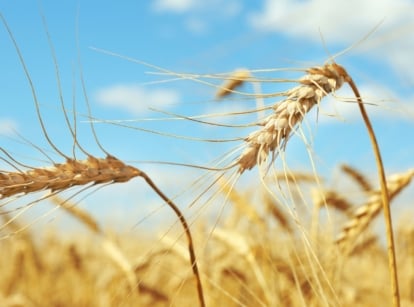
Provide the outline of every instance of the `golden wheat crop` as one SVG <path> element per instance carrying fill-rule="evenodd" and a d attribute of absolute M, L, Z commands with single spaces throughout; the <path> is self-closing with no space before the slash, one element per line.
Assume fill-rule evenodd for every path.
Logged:
<path fill-rule="evenodd" d="M 386 176 L 377 138 L 358 88 L 346 69 L 332 60 L 324 65 L 299 70 L 305 74 L 295 79 L 269 81 L 295 83 L 291 89 L 265 94 L 243 92 L 235 89 L 244 84 L 265 82 L 255 74 L 261 71 L 241 69 L 232 73 L 203 75 L 178 73 L 109 52 L 103 52 L 155 68 L 160 75 L 196 82 L 209 87 L 213 96 L 224 104 L 235 94 L 247 99 L 284 97 L 265 107 L 257 106 L 252 110 L 223 114 L 229 117 L 250 114 L 259 115 L 253 123 L 227 124 L 212 120 L 221 118 L 222 114 L 207 114 L 187 116 L 164 112 L 163 114 L 199 125 L 233 128 L 251 128 L 249 134 L 229 139 L 206 139 L 186 138 L 207 143 L 238 142 L 230 151 L 207 165 L 158 161 L 162 167 L 192 167 L 203 174 L 172 197 L 168 197 L 155 183 L 156 179 L 132 164 L 110 154 L 101 144 L 94 127 L 95 123 L 118 125 L 126 129 L 132 126 L 94 118 L 90 112 L 87 116 L 93 138 L 105 158 L 90 154 L 80 143 L 76 124 L 80 115 L 75 110 L 73 124 L 69 119 L 59 79 L 59 68 L 48 33 L 60 96 L 60 105 L 73 146 L 71 155 L 64 153 L 52 140 L 46 127 L 36 89 L 19 46 L 4 17 L 0 16 L 13 44 L 31 90 L 37 119 L 49 149 L 44 149 L 26 140 L 26 144 L 40 152 L 50 163 L 40 166 L 32 166 L 19 161 L 12 149 L 0 147 L 2 163 L 8 167 L 0 171 L 0 249 L 0 271 L 3 277 L 0 282 L 0 306 L 294 306 L 414 306 L 414 249 L 412 221 L 402 220 L 392 225 L 390 204 L 407 189 L 414 175 L 413 169 Z M 284 155 L 291 139 L 297 135 L 309 146 L 301 130 L 310 111 L 321 106 L 328 95 L 335 95 L 347 83 L 355 95 L 352 100 L 359 108 L 371 142 L 377 167 L 379 184 L 363 171 L 342 163 L 340 176 L 356 182 L 355 193 L 362 192 L 359 199 L 328 178 L 318 172 L 311 157 L 312 173 L 290 169 Z M 75 197 L 115 184 L 123 184 L 137 177 L 142 178 L 150 189 L 173 211 L 176 220 L 159 234 L 152 231 L 163 225 L 127 232 L 112 229 L 81 207 Z M 22 214 L 46 202 L 51 206 L 49 213 L 59 209 L 85 227 L 63 234 L 51 224 L 41 230 L 34 227 L 36 220 Z M 385 236 L 374 228 L 374 221 L 382 210 L 385 215 Z M 209 206 L 217 209 L 211 217 L 206 213 Z M 168 137 L 177 135 L 141 129 Z M 190 195 L 179 205 L 180 193 Z M 274 166 L 277 159 L 281 160 L 282 170 Z M 50 158 L 49 151 L 59 160 Z M 48 219 L 46 214 L 38 219 Z"/>

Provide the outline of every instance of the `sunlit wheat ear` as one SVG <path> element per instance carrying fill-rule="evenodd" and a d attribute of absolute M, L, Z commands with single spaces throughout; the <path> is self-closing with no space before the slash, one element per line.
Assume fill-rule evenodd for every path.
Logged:
<path fill-rule="evenodd" d="M 368 227 L 371 222 L 380 212 L 382 208 L 382 203 L 380 191 L 375 191 L 369 198 L 366 204 L 356 209 L 351 220 L 348 221 L 344 226 L 341 232 L 338 236 L 335 242 L 343 253 L 349 253 L 352 249 L 358 236 Z M 414 170 L 410 170 L 401 174 L 396 174 L 388 178 L 387 183 L 390 200 L 400 193 L 411 181 L 414 176 Z"/>
<path fill-rule="evenodd" d="M 234 72 L 234 73 L 227 77 L 225 81 L 216 92 L 216 98 L 221 98 L 228 95 L 232 93 L 234 89 L 242 85 L 247 79 L 251 77 L 249 70 L 245 69 L 239 69 Z"/>
<path fill-rule="evenodd" d="M 62 164 L 56 164 L 50 167 L 42 168 L 34 168 L 26 171 L 18 172 L 10 172 L 2 171 L 0 174 L 0 199 L 2 199 L 20 194 L 26 194 L 44 190 L 61 191 L 68 189 L 74 186 L 93 184 L 99 184 L 111 182 L 125 182 L 141 174 L 139 170 L 131 166 L 126 165 L 115 157 L 109 156 L 103 159 L 89 156 L 88 159 L 80 161 L 74 160 L 69 160 Z"/>
<path fill-rule="evenodd" d="M 245 140 L 245 149 L 241 154 L 237 161 L 239 174 L 251 169 L 255 166 L 260 165 L 266 161 L 270 153 L 275 155 L 286 146 L 288 140 L 296 126 L 301 122 L 305 115 L 327 95 L 334 92 L 341 87 L 344 82 L 344 69 L 337 64 L 333 63 L 320 67 L 311 68 L 307 70 L 307 74 L 298 80 L 299 85 L 285 93 L 286 99 L 274 105 L 273 109 L 273 113 L 265 118 L 259 123 L 260 129 L 251 133 Z"/>

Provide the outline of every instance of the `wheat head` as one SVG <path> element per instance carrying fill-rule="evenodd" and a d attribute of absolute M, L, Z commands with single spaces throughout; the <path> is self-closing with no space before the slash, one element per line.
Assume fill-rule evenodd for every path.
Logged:
<path fill-rule="evenodd" d="M 335 242 L 343 252 L 349 252 L 355 240 L 361 232 L 365 230 L 373 219 L 378 215 L 382 208 L 382 203 L 380 191 L 375 191 L 369 198 L 366 204 L 356 209 L 351 220 L 346 223 L 342 229 Z M 387 183 L 390 201 L 403 190 L 411 181 L 414 176 L 414 170 L 410 170 L 401 174 L 396 174 L 388 178 Z"/>
<path fill-rule="evenodd" d="M 105 158 L 97 158 L 89 155 L 86 160 L 80 160 L 68 159 L 65 163 L 55 164 L 51 167 L 30 169 L 26 171 L 14 172 L 0 171 L 0 199 L 2 199 L 20 194 L 26 194 L 45 190 L 58 191 L 65 190 L 71 187 L 80 185 L 109 183 L 110 182 L 125 182 L 142 174 L 139 170 L 131 166 L 125 164 L 118 159 L 112 156 L 108 156 Z"/>
<path fill-rule="evenodd" d="M 307 74 L 298 80 L 299 85 L 290 90 L 285 93 L 286 98 L 282 101 L 273 107 L 273 113 L 262 120 L 259 124 L 261 128 L 247 136 L 245 140 L 245 148 L 236 162 L 239 173 L 252 169 L 253 167 L 262 163 L 267 159 L 269 154 L 281 149 L 286 145 L 287 141 L 297 124 L 301 122 L 305 115 L 327 95 L 334 92 L 341 87 L 344 82 L 345 70 L 339 64 L 333 63 L 324 66 L 311 68 L 307 70 Z"/>

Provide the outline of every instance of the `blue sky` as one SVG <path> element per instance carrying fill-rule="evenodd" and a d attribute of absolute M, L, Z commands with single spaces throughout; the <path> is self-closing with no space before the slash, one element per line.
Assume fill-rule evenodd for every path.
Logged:
<path fill-rule="evenodd" d="M 155 0 L 151 1 L 40 1 L 0 1 L 0 10 L 15 36 L 34 82 L 46 126 L 54 143 L 70 155 L 71 143 L 59 104 L 55 70 L 42 19 L 44 15 L 59 65 L 60 79 L 67 108 L 72 111 L 72 100 L 76 101 L 79 138 L 88 150 L 97 156 L 103 156 L 92 139 L 87 120 L 79 74 L 82 69 L 93 117 L 104 120 L 123 120 L 124 125 L 201 138 L 244 137 L 249 131 L 241 129 L 225 130 L 183 121 L 157 121 L 141 120 L 168 116 L 149 110 L 155 108 L 179 114 L 192 115 L 250 109 L 255 106 L 255 99 L 214 101 L 215 88 L 193 81 L 172 81 L 173 77 L 161 73 L 155 68 L 97 51 L 101 49 L 158 66 L 169 71 L 184 73 L 211 74 L 231 71 L 241 67 L 250 69 L 287 68 L 304 68 L 325 63 L 330 56 L 351 46 L 378 27 L 370 36 L 335 60 L 346 67 L 357 83 L 365 100 L 376 105 L 368 108 L 378 135 L 386 167 L 390 173 L 406 170 L 414 165 L 412 136 L 414 125 L 413 89 L 414 81 L 414 16 L 414 2 L 399 0 L 302 1 L 176 0 Z M 105 124 L 96 124 L 99 138 L 107 151 L 144 169 L 168 190 L 187 176 L 187 170 L 178 169 L 182 175 L 177 177 L 177 169 L 162 165 L 143 164 L 138 161 L 155 160 L 205 164 L 239 144 L 209 144 L 150 134 L 136 129 Z M 349 163 L 374 175 L 375 166 L 370 147 L 356 106 L 340 99 L 353 96 L 345 85 L 334 98 L 323 100 L 316 125 L 316 112 L 309 115 L 308 121 L 312 128 L 314 156 L 322 173 L 329 175 L 338 163 Z M 43 156 L 31 146 L 15 142 L 14 129 L 37 145 L 50 150 L 41 133 L 33 104 L 30 88 L 5 27 L 0 26 L 1 57 L 0 96 L 3 107 L 0 116 L 0 131 L 3 147 L 31 165 L 42 165 Z M 288 148 L 292 169 L 310 168 L 306 152 L 299 139 L 293 139 Z M 263 90 L 278 91 L 291 85 L 278 83 L 263 86 Z M 286 74 L 275 71 L 264 76 L 273 78 L 286 78 Z M 143 188 L 141 182 L 133 187 L 124 187 L 129 193 Z M 254 90 L 247 85 L 242 89 L 249 91 Z M 112 196 L 100 190 L 100 195 Z M 123 202 L 119 194 L 116 201 Z M 77 45 L 81 61 L 80 69 Z"/>

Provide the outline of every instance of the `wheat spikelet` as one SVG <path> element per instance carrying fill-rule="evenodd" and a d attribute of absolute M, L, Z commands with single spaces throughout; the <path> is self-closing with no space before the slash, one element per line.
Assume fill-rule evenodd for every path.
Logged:
<path fill-rule="evenodd" d="M 337 64 L 333 63 L 320 67 L 309 68 L 306 75 L 297 81 L 301 84 L 300 85 L 286 92 L 287 98 L 274 106 L 274 112 L 262 120 L 259 124 L 262 128 L 251 133 L 245 140 L 245 148 L 236 162 L 239 173 L 252 169 L 256 164 L 259 165 L 265 161 L 270 153 L 277 154 L 276 150 L 281 150 L 286 145 L 287 141 L 296 125 L 300 123 L 306 114 L 312 107 L 320 102 L 324 96 L 334 92 L 341 87 L 345 80 L 346 73 L 344 69 Z"/>
<path fill-rule="evenodd" d="M 356 209 L 351 220 L 346 223 L 335 241 L 341 250 L 346 252 L 350 251 L 355 240 L 359 234 L 367 228 L 370 223 L 379 213 L 382 207 L 381 195 L 379 191 L 375 191 L 369 198 L 366 204 Z M 401 174 L 396 174 L 388 178 L 387 183 L 390 201 L 398 194 L 409 184 L 414 175 L 414 170 L 410 170 Z"/>

